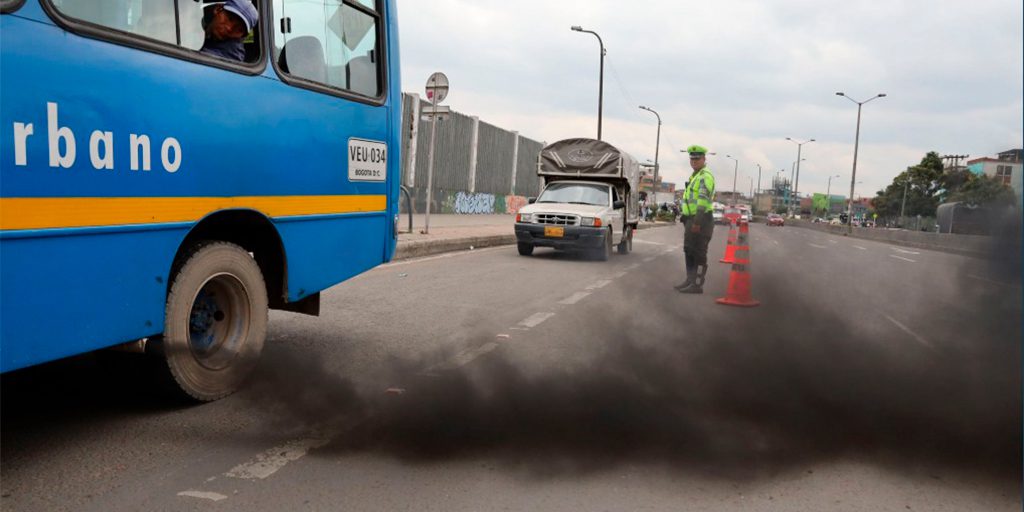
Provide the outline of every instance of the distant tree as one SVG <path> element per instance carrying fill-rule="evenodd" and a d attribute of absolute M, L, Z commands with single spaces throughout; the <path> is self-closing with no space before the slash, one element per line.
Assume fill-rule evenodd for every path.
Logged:
<path fill-rule="evenodd" d="M 899 215 L 904 203 L 904 193 L 906 200 L 905 216 L 919 215 L 929 217 L 934 216 L 938 205 L 943 201 L 947 186 L 969 178 L 962 176 L 945 176 L 942 160 L 938 153 L 933 151 L 926 154 L 917 165 L 910 167 L 895 177 L 891 183 L 872 200 L 872 205 L 880 217 L 895 217 Z"/>
<path fill-rule="evenodd" d="M 1012 189 L 999 180 L 988 176 L 971 174 L 971 178 L 948 194 L 947 202 L 964 202 L 976 205 L 1005 205 L 1012 204 L 1016 198 Z"/>

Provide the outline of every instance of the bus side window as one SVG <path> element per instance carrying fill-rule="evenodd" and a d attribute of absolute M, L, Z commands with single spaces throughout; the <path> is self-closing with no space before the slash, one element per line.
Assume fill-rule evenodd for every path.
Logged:
<path fill-rule="evenodd" d="M 338 0 L 274 0 L 275 49 L 280 70 L 288 75 L 313 81 L 329 87 L 353 92 L 370 97 L 378 97 L 381 93 L 379 46 L 379 15 L 374 9 L 372 0 L 353 2 Z"/>
<path fill-rule="evenodd" d="M 205 24 L 210 8 L 217 3 L 213 0 L 180 0 L 176 2 L 151 0 L 49 0 L 62 15 L 122 32 L 197 51 L 202 48 L 206 37 Z M 258 27 L 244 39 L 246 63 L 258 61 L 260 57 Z"/>
<path fill-rule="evenodd" d="M 96 0 L 85 2 L 74 0 L 52 0 L 54 6 L 63 14 L 80 20 L 168 43 L 177 44 L 175 6 L 173 2 L 145 2 L 141 0 Z"/>

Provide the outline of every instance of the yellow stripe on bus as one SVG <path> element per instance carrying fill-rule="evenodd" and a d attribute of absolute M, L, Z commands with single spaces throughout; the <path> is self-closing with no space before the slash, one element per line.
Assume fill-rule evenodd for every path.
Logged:
<path fill-rule="evenodd" d="M 197 221 L 212 212 L 228 209 L 253 209 L 271 217 L 341 214 L 365 212 L 381 212 L 386 210 L 386 195 L 335 195 L 331 196 L 262 196 L 240 197 L 87 197 L 65 198 L 0 198 L 0 230 L 15 230 L 92 227 Z"/>

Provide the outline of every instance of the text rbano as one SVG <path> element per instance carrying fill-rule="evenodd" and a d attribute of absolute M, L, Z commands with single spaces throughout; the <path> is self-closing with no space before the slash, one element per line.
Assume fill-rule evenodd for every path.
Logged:
<path fill-rule="evenodd" d="M 47 102 L 47 137 L 49 153 L 49 166 L 53 168 L 71 168 L 75 163 L 77 156 L 77 142 L 74 132 L 68 127 L 60 126 L 58 118 L 58 103 Z M 92 166 L 98 170 L 111 170 L 115 169 L 114 152 L 115 138 L 113 132 L 108 131 L 94 130 L 89 137 L 89 155 Z M 130 171 L 152 171 L 150 136 L 131 133 L 127 138 L 130 149 Z M 32 123 L 14 122 L 13 126 L 15 166 L 28 166 L 27 140 L 35 131 Z M 176 173 L 182 165 L 182 151 L 179 141 L 172 137 L 166 137 L 161 144 L 160 161 L 164 170 L 169 173 Z"/>

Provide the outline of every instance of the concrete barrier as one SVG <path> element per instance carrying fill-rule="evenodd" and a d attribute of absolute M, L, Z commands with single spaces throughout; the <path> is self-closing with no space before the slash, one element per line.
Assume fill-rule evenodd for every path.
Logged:
<path fill-rule="evenodd" d="M 852 237 L 914 248 L 933 250 L 970 256 L 983 257 L 991 255 L 995 245 L 995 237 L 968 235 L 921 232 L 899 229 L 877 228 L 865 228 L 853 227 Z M 814 223 L 803 220 L 787 219 L 785 225 L 826 232 L 847 237 L 848 226 L 837 226 L 821 223 Z"/>

